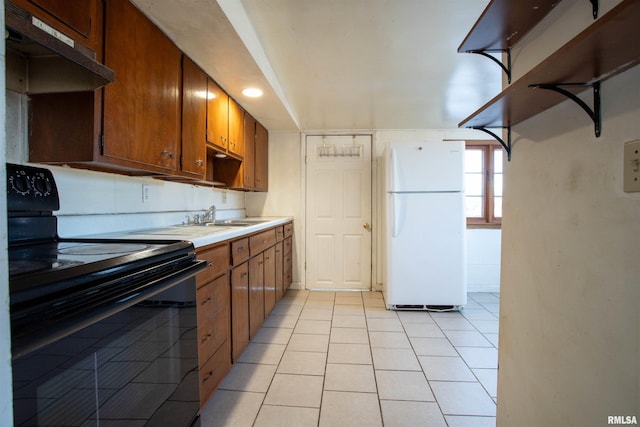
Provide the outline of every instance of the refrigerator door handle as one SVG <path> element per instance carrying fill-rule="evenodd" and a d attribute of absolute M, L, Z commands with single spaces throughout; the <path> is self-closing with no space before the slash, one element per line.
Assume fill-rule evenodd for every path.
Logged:
<path fill-rule="evenodd" d="M 400 222 L 401 212 L 399 212 L 401 206 L 397 203 L 396 199 L 399 195 L 391 193 L 393 194 L 390 194 L 391 198 L 391 206 L 392 218 L 393 230 L 392 237 L 395 238 L 400 234 Z"/>
<path fill-rule="evenodd" d="M 396 176 L 398 168 L 395 148 L 390 149 L 390 167 L 389 176 L 388 191 L 396 191 Z"/>

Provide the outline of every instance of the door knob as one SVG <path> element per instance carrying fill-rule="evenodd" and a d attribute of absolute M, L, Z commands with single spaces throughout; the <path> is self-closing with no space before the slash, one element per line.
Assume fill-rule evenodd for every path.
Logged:
<path fill-rule="evenodd" d="M 363 225 L 363 228 L 369 231 L 371 231 L 371 225 L 367 222 L 366 221 Z"/>

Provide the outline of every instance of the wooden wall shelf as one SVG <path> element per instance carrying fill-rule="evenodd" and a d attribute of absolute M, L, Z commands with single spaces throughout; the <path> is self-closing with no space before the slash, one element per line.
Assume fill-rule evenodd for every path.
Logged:
<path fill-rule="evenodd" d="M 457 52 L 490 51 L 504 51 L 511 48 L 531 29 L 545 17 L 561 0 L 493 0 L 489 4 L 459 47 Z"/>
<path fill-rule="evenodd" d="M 511 83 L 511 48 L 546 16 L 561 0 L 521 0 L 517 2 L 510 0 L 492 0 L 485 9 L 471 30 L 458 48 L 458 53 L 470 53 L 479 54 L 488 58 L 500 66 L 508 77 L 508 83 Z M 591 0 L 593 19 L 598 17 L 599 0 Z M 494 53 L 505 53 L 507 57 L 506 64 L 491 54 Z"/>
<path fill-rule="evenodd" d="M 523 121 L 564 101 L 566 97 L 559 93 L 539 89 L 540 86 L 560 86 L 575 95 L 583 91 L 585 86 L 591 87 L 640 63 L 640 44 L 636 42 L 640 37 L 640 0 L 624 0 L 534 68 L 460 123 L 458 127 L 477 128 L 507 128 Z M 595 89 L 593 103 L 597 102 Z"/>

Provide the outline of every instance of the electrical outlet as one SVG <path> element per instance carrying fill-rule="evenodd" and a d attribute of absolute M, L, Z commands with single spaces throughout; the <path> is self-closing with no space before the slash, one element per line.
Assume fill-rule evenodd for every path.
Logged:
<path fill-rule="evenodd" d="M 150 198 L 150 188 L 148 184 L 142 184 L 142 203 L 148 203 Z"/>
<path fill-rule="evenodd" d="M 623 171 L 624 181 L 623 186 L 624 192 L 640 192 L 640 140 L 624 143 L 624 162 Z"/>

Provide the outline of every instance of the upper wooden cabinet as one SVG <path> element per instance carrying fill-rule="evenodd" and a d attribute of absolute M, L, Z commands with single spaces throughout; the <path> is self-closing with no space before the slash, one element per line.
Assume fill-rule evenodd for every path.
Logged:
<path fill-rule="evenodd" d="M 133 174 L 174 174 L 178 168 L 181 133 L 180 129 L 181 107 L 181 52 L 167 37 L 127 0 L 111 0 L 105 3 L 105 63 L 114 70 L 117 79 L 103 89 L 89 92 L 61 93 L 34 95 L 30 97 L 29 126 L 30 162 L 61 163 L 103 170 L 115 170 Z"/>
<path fill-rule="evenodd" d="M 208 85 L 207 126 L 207 142 L 210 147 L 216 151 L 225 154 L 230 154 L 236 158 L 241 159 L 243 154 L 243 120 L 244 110 L 218 85 L 212 79 L 208 79 Z"/>
<path fill-rule="evenodd" d="M 103 30 L 102 26 L 103 18 L 102 0 L 84 0 L 80 1 L 58 0 L 11 0 L 11 2 L 19 6 L 34 16 L 95 52 L 101 52 Z"/>
<path fill-rule="evenodd" d="M 183 56 L 182 97 L 182 130 L 180 168 L 182 174 L 199 179 L 205 179 L 206 152 L 207 86 L 207 76 L 188 56 Z"/>
<path fill-rule="evenodd" d="M 255 137 L 256 121 L 250 114 L 246 113 L 244 115 L 244 155 L 241 174 L 243 180 L 242 185 L 243 188 L 253 189 L 255 185 Z"/>
<path fill-rule="evenodd" d="M 244 122 L 244 109 L 231 98 L 229 98 L 228 137 L 228 152 L 242 159 L 244 152 L 244 142 L 243 138 L 244 130 L 243 126 Z"/>
<path fill-rule="evenodd" d="M 266 128 L 256 121 L 255 142 L 255 167 L 254 171 L 255 177 L 255 184 L 254 189 L 257 191 L 268 191 L 268 132 Z"/>
<path fill-rule="evenodd" d="M 180 96 L 181 74 L 181 53 L 171 40 L 127 0 L 109 0 L 106 4 L 105 63 L 115 71 L 116 81 L 104 88 L 103 154 L 106 158 L 117 159 L 129 164 L 139 164 L 144 169 L 161 172 L 176 171 L 179 153 L 181 101 Z"/>
<path fill-rule="evenodd" d="M 243 142 L 244 154 L 241 162 L 232 157 L 222 158 L 215 158 L 213 165 L 215 180 L 224 183 L 225 187 L 232 189 L 250 191 L 268 191 L 268 131 L 249 114 L 244 111 L 243 130 Z"/>
<path fill-rule="evenodd" d="M 268 132 L 187 56 L 128 0 L 86 1 L 76 10 L 69 10 L 74 3 L 60 0 L 16 0 L 39 10 L 75 23 L 73 27 L 84 28 L 78 15 L 90 14 L 100 18 L 100 41 L 104 27 L 104 42 L 97 43 L 103 52 L 104 63 L 115 72 L 115 81 L 101 90 L 80 92 L 35 94 L 30 95 L 29 120 L 29 160 L 33 162 L 59 164 L 139 175 L 159 175 L 166 179 L 214 182 L 231 189 L 267 191 Z M 214 156 L 220 153 L 227 156 L 223 159 Z M 90 35 L 98 27 L 92 24 Z"/>
<path fill-rule="evenodd" d="M 211 146 L 215 149 L 225 153 L 228 149 L 228 133 L 229 111 L 229 97 L 213 80 L 209 78 L 207 92 L 207 144 Z"/>

